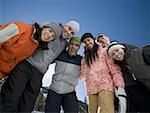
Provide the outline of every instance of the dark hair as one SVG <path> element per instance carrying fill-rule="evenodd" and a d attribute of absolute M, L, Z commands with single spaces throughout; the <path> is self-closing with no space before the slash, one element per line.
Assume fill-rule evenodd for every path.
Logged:
<path fill-rule="evenodd" d="M 34 23 L 33 26 L 35 27 L 36 31 L 34 34 L 33 39 L 37 40 L 39 44 L 39 47 L 43 49 L 44 50 L 48 50 L 48 42 L 45 42 L 41 40 L 41 35 L 42 29 L 39 25 L 38 23 Z"/>
<path fill-rule="evenodd" d="M 98 46 L 95 42 L 94 40 L 94 45 L 92 49 L 86 49 L 86 47 L 84 52 L 85 56 L 85 60 L 86 64 L 90 67 L 90 66 L 93 62 L 94 59 L 94 62 L 97 57 L 98 59 L 98 53 L 97 52 Z"/>

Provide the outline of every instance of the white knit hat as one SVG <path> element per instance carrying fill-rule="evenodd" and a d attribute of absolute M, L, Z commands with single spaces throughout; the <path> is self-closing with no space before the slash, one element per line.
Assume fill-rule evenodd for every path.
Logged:
<path fill-rule="evenodd" d="M 104 34 L 98 34 L 95 39 L 97 39 L 94 41 L 98 44 L 100 44 L 100 42 L 98 42 L 98 38 L 101 37 L 105 38 L 107 42 L 108 45 L 110 42 L 109 37 Z"/>
<path fill-rule="evenodd" d="M 121 44 L 117 41 L 111 41 L 109 45 L 108 46 L 108 50 L 107 48 L 108 52 L 108 53 L 111 57 L 112 56 L 112 52 L 116 49 L 119 48 L 123 48 L 124 50 L 125 46 Z"/>
<path fill-rule="evenodd" d="M 67 25 L 73 28 L 74 33 L 77 34 L 75 33 L 79 32 L 80 28 L 80 24 L 76 21 L 72 21 L 74 20 L 68 22 L 64 25 Z"/>
<path fill-rule="evenodd" d="M 109 37 L 104 34 L 98 34 L 96 37 L 97 40 L 99 37 L 102 37 L 106 39 L 109 44 L 110 42 Z"/>

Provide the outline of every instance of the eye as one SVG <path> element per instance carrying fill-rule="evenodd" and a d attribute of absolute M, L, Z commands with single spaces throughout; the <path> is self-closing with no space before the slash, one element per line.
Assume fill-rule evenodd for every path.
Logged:
<path fill-rule="evenodd" d="M 69 25 L 68 28 L 68 30 L 72 31 L 72 29 Z"/>
<path fill-rule="evenodd" d="M 115 52 L 118 52 L 119 50 L 120 49 L 116 49 Z"/>
<path fill-rule="evenodd" d="M 50 33 L 53 32 L 50 28 L 49 31 Z"/>
<path fill-rule="evenodd" d="M 89 42 L 90 42 L 90 39 L 86 40 Z"/>
<path fill-rule="evenodd" d="M 71 35 L 74 35 L 74 32 L 72 30 Z"/>
<path fill-rule="evenodd" d="M 115 53 L 113 51 L 112 56 L 115 56 Z"/>
<path fill-rule="evenodd" d="M 75 44 L 76 47 L 79 47 L 79 44 Z"/>

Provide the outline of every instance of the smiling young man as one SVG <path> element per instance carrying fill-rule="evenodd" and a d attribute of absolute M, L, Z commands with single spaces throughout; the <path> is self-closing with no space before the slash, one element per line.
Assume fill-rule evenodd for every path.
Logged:
<path fill-rule="evenodd" d="M 79 108 L 78 105 L 75 89 L 76 86 L 78 82 L 80 70 L 80 64 L 82 57 L 79 55 L 77 53 L 80 47 L 80 38 L 76 37 L 72 37 L 69 42 L 68 47 L 68 49 L 63 51 L 56 59 L 55 61 L 56 65 L 55 70 L 55 74 L 54 74 L 52 79 L 52 83 L 48 92 L 48 95 L 46 101 L 46 113 L 59 113 L 62 106 L 65 113 L 78 113 Z"/>

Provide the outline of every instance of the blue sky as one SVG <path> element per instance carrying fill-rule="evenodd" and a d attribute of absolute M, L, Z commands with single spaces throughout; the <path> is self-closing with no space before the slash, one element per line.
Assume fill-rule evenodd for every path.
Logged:
<path fill-rule="evenodd" d="M 65 23 L 69 21 L 70 20 L 76 20 L 80 23 L 81 27 L 80 31 L 77 35 L 81 37 L 85 32 L 90 32 L 95 36 L 100 33 L 103 33 L 108 35 L 109 36 L 111 40 L 115 39 L 125 43 L 128 43 L 133 44 L 139 46 L 150 43 L 150 1 L 148 0 L 0 0 L 0 24 L 2 24 L 13 21 L 24 21 L 28 23 L 31 23 L 35 21 L 40 22 L 56 22 Z M 84 99 L 85 92 L 83 86 L 83 82 L 80 82 L 77 89 L 78 94 L 78 98 L 81 100 L 85 100 Z M 83 46 L 78 53 L 82 55 L 83 51 Z"/>

